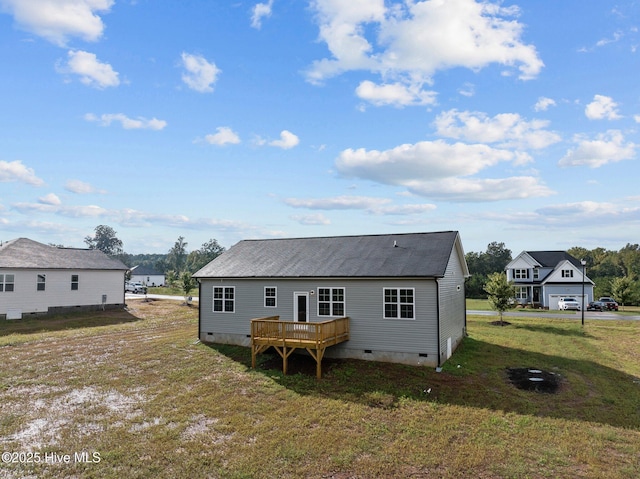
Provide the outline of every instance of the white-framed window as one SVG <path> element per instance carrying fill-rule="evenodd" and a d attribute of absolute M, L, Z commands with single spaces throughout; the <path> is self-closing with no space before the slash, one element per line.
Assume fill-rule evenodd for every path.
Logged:
<path fill-rule="evenodd" d="M 527 269 L 514 269 L 513 271 L 514 279 L 528 279 L 529 277 L 529 270 Z"/>
<path fill-rule="evenodd" d="M 572 278 L 573 276 L 573 270 L 571 269 L 565 269 L 563 270 L 562 271 L 562 278 Z"/>
<path fill-rule="evenodd" d="M 13 292 L 15 285 L 15 274 L 0 274 L 0 292 Z"/>
<path fill-rule="evenodd" d="M 345 288 L 339 287 L 333 287 L 331 288 L 318 288 L 318 298 L 317 302 L 318 312 L 318 316 L 334 316 L 341 317 L 345 315 L 346 308 L 345 307 Z"/>
<path fill-rule="evenodd" d="M 235 287 L 231 286 L 213 286 L 213 312 L 235 312 Z"/>
<path fill-rule="evenodd" d="M 535 268 L 533 271 L 533 278 L 534 280 L 538 280 L 539 278 L 539 273 L 540 273 L 538 268 Z"/>
<path fill-rule="evenodd" d="M 46 275 L 44 274 L 38 274 L 37 277 L 37 291 L 45 291 L 46 287 Z"/>
<path fill-rule="evenodd" d="M 526 300 L 528 297 L 528 288 L 526 287 L 517 287 L 516 290 L 516 297 L 517 299 Z"/>
<path fill-rule="evenodd" d="M 264 307 L 277 307 L 277 287 L 270 287 L 266 286 L 264 289 Z"/>
<path fill-rule="evenodd" d="M 415 319 L 415 288 L 383 288 L 383 302 L 384 306 L 383 315 L 384 319 Z"/>
<path fill-rule="evenodd" d="M 79 275 L 71 275 L 71 290 L 74 291 L 78 290 L 79 288 Z"/>

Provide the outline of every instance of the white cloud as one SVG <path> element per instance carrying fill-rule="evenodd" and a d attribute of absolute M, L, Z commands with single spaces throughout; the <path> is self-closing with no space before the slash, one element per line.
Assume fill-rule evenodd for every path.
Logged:
<path fill-rule="evenodd" d="M 299 223 L 305 225 L 328 225 L 332 222 L 322 214 L 314 214 L 310 215 L 294 215 L 289 217 Z"/>
<path fill-rule="evenodd" d="M 86 85 L 101 89 L 108 87 L 114 87 L 120 85 L 119 74 L 113 70 L 110 64 L 100 62 L 95 54 L 79 50 L 70 50 L 68 53 L 68 61 L 66 65 L 61 65 L 57 67 L 58 71 L 62 73 L 69 73 L 79 75 L 82 83 Z"/>
<path fill-rule="evenodd" d="M 615 43 L 617 42 L 624 36 L 622 32 L 618 31 L 617 31 L 613 33 L 611 38 L 604 38 L 598 41 L 596 44 L 597 47 L 601 47 L 611 43 Z"/>
<path fill-rule="evenodd" d="M 439 135 L 451 138 L 460 139 L 473 142 L 498 143 L 503 147 L 514 147 L 540 149 L 561 141 L 560 135 L 544 129 L 550 122 L 542 120 L 527 121 L 521 118 L 519 114 L 513 113 L 506 113 L 498 114 L 491 118 L 480 112 L 458 111 L 454 109 L 440 113 L 434 122 Z"/>
<path fill-rule="evenodd" d="M 209 134 L 205 136 L 205 139 L 208 143 L 221 146 L 227 144 L 237 144 L 241 141 L 237 133 L 234 132 L 231 128 L 227 127 L 217 127 L 217 133 L 213 134 Z"/>
<path fill-rule="evenodd" d="M 21 161 L 18 160 L 10 162 L 0 160 L 0 182 L 20 182 L 36 186 L 42 186 L 45 182 L 36 176 L 34 170 L 23 165 Z"/>
<path fill-rule="evenodd" d="M 626 200 L 619 204 L 611 202 L 606 202 L 582 201 L 571 203 L 551 205 L 536 210 L 531 222 L 538 225 L 542 224 L 550 228 L 556 227 L 561 228 L 565 228 L 568 226 L 576 226 L 578 227 L 595 222 L 601 225 L 628 225 L 633 222 L 640 223 L 640 207 L 636 206 L 630 206 Z"/>
<path fill-rule="evenodd" d="M 85 194 L 100 193 L 104 195 L 105 191 L 96 189 L 95 187 L 88 183 L 77 180 L 71 180 L 67 181 L 65 185 L 66 190 L 76 194 Z"/>
<path fill-rule="evenodd" d="M 104 208 L 95 205 L 77 206 L 62 206 L 58 204 L 30 203 L 17 203 L 12 205 L 12 208 L 24 214 L 41 213 L 55 214 L 66 217 L 77 218 L 82 218 L 87 217 L 91 218 L 102 217 L 108 217 L 108 211 Z"/>
<path fill-rule="evenodd" d="M 640 115 L 634 115 L 634 119 L 636 123 L 640 123 Z"/>
<path fill-rule="evenodd" d="M 458 93 L 466 97 L 473 97 L 475 94 L 475 85 L 471 83 L 467 82 L 462 86 L 462 87 L 458 89 Z"/>
<path fill-rule="evenodd" d="M 436 209 L 436 206 L 431 204 L 421 204 L 391 205 L 391 200 L 387 198 L 381 198 L 358 196 L 339 196 L 325 198 L 309 199 L 289 198 L 284 200 L 285 204 L 295 208 L 302 208 L 316 210 L 362 210 L 368 213 L 378 215 L 411 215 L 425 213 Z"/>
<path fill-rule="evenodd" d="M 273 0 L 270 0 L 266 3 L 259 3 L 254 6 L 252 10 L 251 25 L 253 28 L 260 29 L 262 25 L 262 19 L 270 17 L 272 13 Z"/>
<path fill-rule="evenodd" d="M 115 0 L 0 0 L 0 8 L 12 14 L 16 22 L 21 29 L 31 32 L 59 46 L 64 46 L 70 37 L 78 37 L 86 41 L 96 41 L 103 35 L 104 27 L 102 20 L 96 13 L 108 13 Z"/>
<path fill-rule="evenodd" d="M 403 186 L 413 193 L 423 196 L 446 199 L 454 201 L 479 201 L 546 196 L 553 193 L 536 178 L 528 176 L 499 179 L 483 179 L 467 178 L 502 162 L 510 162 L 516 165 L 523 164 L 529 156 L 507 150 L 493 148 L 483 144 L 470 145 L 461 143 L 450 144 L 441 140 L 402 145 L 385 151 L 358 149 L 348 149 L 341 152 L 335 163 L 338 172 L 345 177 L 356 177 L 388 185 Z"/>
<path fill-rule="evenodd" d="M 285 204 L 296 208 L 300 208 L 324 210 L 370 210 L 388 204 L 392 200 L 385 198 L 380 198 L 357 196 L 338 196 L 334 197 L 315 199 L 307 199 L 289 198 L 284 200 Z"/>
<path fill-rule="evenodd" d="M 437 93 L 433 91 L 426 91 L 421 89 L 421 85 L 407 85 L 399 82 L 388 84 L 377 85 L 372 82 L 367 80 L 362 82 L 356 89 L 356 93 L 358 97 L 371 103 L 377 106 L 388 105 L 398 106 L 417 105 L 429 105 L 435 103 Z"/>
<path fill-rule="evenodd" d="M 553 99 L 545 97 L 539 97 L 539 98 L 535 105 L 534 106 L 534 110 L 537 111 L 546 111 L 549 107 L 554 106 L 556 106 L 556 102 Z"/>
<path fill-rule="evenodd" d="M 436 71 L 459 67 L 468 68 L 476 71 L 494 63 L 519 69 L 521 79 L 535 78 L 543 66 L 534 46 L 525 44 L 521 40 L 523 26 L 512 18 L 518 15 L 518 7 L 502 7 L 498 4 L 473 0 L 415 1 L 385 6 L 384 0 L 362 0 L 343 2 L 332 0 L 316 0 L 312 5 L 316 9 L 319 26 L 319 37 L 328 47 L 332 57 L 314 61 L 307 73 L 307 79 L 313 83 L 318 83 L 347 71 L 366 70 L 382 76 L 386 84 L 393 80 L 414 88 L 430 83 Z"/>
<path fill-rule="evenodd" d="M 539 181 L 539 179 L 531 176 L 518 176 L 505 178 L 493 179 L 447 178 L 437 181 L 424 180 L 420 181 L 410 180 L 405 182 L 406 187 L 415 194 L 435 199 L 458 202 L 496 201 L 545 197 L 555 193 Z"/>
<path fill-rule="evenodd" d="M 271 141 L 269 145 L 277 147 L 284 149 L 291 149 L 299 144 L 299 139 L 296 135 L 292 133 L 287 130 L 283 130 L 280 135 L 280 139 Z"/>
<path fill-rule="evenodd" d="M 59 197 L 53 193 L 50 193 L 42 197 L 38 198 L 39 203 L 45 204 L 48 205 L 60 205 L 61 201 Z"/>
<path fill-rule="evenodd" d="M 66 206 L 53 204 L 31 203 L 15 203 L 10 206 L 20 213 L 31 216 L 37 214 L 49 214 L 71 218 L 88 218 L 94 220 L 98 219 L 115 223 L 125 226 L 137 227 L 164 226 L 185 229 L 200 229 L 207 232 L 212 228 L 222 231 L 246 231 L 252 228 L 241 222 L 211 218 L 190 218 L 184 215 L 169 215 L 152 213 L 131 209 L 108 209 L 95 205 Z"/>
<path fill-rule="evenodd" d="M 132 119 L 121 113 L 113 114 L 104 114 L 99 117 L 90 113 L 84 116 L 85 121 L 98 122 L 103 126 L 110 126 L 113 121 L 119 122 L 124 129 L 139 129 L 162 130 L 167 126 L 167 122 L 163 120 L 159 120 L 155 118 L 149 119 L 141 117 L 134 119 Z"/>
<path fill-rule="evenodd" d="M 190 54 L 183 52 L 181 56 L 182 61 L 182 65 L 186 72 L 182 74 L 182 79 L 187 86 L 192 89 L 199 92 L 204 93 L 213 91 L 213 84 L 217 81 L 217 77 L 221 72 L 213 62 L 208 62 L 203 56 Z"/>
<path fill-rule="evenodd" d="M 613 120 L 622 118 L 617 111 L 618 106 L 611 97 L 596 94 L 593 101 L 586 106 L 585 111 L 585 115 L 590 119 L 604 119 Z"/>
<path fill-rule="evenodd" d="M 605 133 L 598 134 L 595 139 L 591 140 L 583 135 L 578 135 L 573 139 L 578 145 L 577 147 L 568 151 L 558 164 L 563 167 L 574 166 L 587 166 L 593 168 L 599 167 L 611 162 L 616 162 L 635 158 L 635 154 L 637 145 L 631 142 L 626 142 L 622 133 L 618 130 L 610 130 Z"/>
<path fill-rule="evenodd" d="M 626 198 L 618 202 L 604 202 L 584 201 L 550 205 L 542 207 L 533 211 L 504 213 L 488 211 L 478 214 L 474 219 L 484 221 L 499 221 L 509 225 L 509 228 L 524 228 L 529 231 L 532 227 L 538 229 L 542 228 L 549 229 L 566 230 L 572 228 L 572 237 L 576 235 L 575 230 L 585 228 L 592 234 L 593 228 L 589 227 L 595 222 L 600 225 L 615 226 L 624 225 L 628 226 L 632 223 L 640 223 L 640 207 L 629 204 L 630 199 Z"/>

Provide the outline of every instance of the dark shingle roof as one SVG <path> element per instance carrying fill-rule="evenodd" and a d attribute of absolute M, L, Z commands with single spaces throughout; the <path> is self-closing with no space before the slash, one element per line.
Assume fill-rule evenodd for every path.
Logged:
<path fill-rule="evenodd" d="M 568 260 L 577 268 L 581 268 L 581 264 L 580 261 L 564 251 L 527 251 L 528 254 L 543 267 L 547 267 L 554 268 L 561 262 Z"/>
<path fill-rule="evenodd" d="M 67 248 L 61 248 L 47 245 L 25 238 L 20 238 L 3 243 L 0 247 L 0 268 L 35 269 L 114 270 L 125 270 L 129 268 L 118 260 L 110 258 L 104 253 L 98 250 Z"/>
<path fill-rule="evenodd" d="M 447 232 L 306 238 L 254 240 L 242 240 L 193 275 L 200 278 L 213 277 L 240 278 L 259 277 L 443 277 L 453 248 L 459 246 L 462 262 L 464 258 L 457 231 Z M 466 264 L 463 268 L 466 274 Z"/>

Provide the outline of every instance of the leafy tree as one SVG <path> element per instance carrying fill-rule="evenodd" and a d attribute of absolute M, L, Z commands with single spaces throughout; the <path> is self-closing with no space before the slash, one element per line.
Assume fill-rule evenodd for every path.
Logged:
<path fill-rule="evenodd" d="M 85 237 L 84 241 L 87 245 L 89 249 L 97 249 L 112 257 L 124 254 L 123 253 L 123 244 L 121 240 L 117 238 L 115 230 L 109 226 L 104 225 L 100 225 L 95 228 L 95 235 Z"/>
<path fill-rule="evenodd" d="M 192 277 L 191 273 L 185 271 L 182 275 L 181 280 L 181 286 L 185 297 L 185 301 L 187 301 L 187 297 L 189 296 L 189 292 L 197 286 L 196 280 Z"/>
<path fill-rule="evenodd" d="M 471 277 L 467 279 L 465 286 L 467 292 L 467 296 L 471 298 L 486 298 L 486 294 L 484 287 L 489 275 L 496 272 L 503 272 L 505 267 L 512 259 L 511 251 L 501 242 L 493 242 L 488 244 L 486 252 L 477 253 L 473 252 L 467 253 L 465 257 Z"/>
<path fill-rule="evenodd" d="M 512 259 L 512 255 L 511 250 L 507 249 L 503 242 L 493 242 L 488 244 L 486 252 L 486 262 L 487 274 L 495 272 L 503 272 L 506 266 Z"/>
<path fill-rule="evenodd" d="M 623 275 L 629 277 L 636 277 L 640 276 L 640 245 L 627 243 L 627 245 L 618 252 L 618 263 L 623 271 Z"/>
<path fill-rule="evenodd" d="M 173 270 L 170 270 L 165 272 L 167 285 L 171 286 L 175 286 L 178 280 L 178 276 L 177 272 Z"/>
<path fill-rule="evenodd" d="M 167 258 L 167 263 L 168 267 L 172 269 L 178 275 L 185 270 L 187 255 L 186 248 L 188 243 L 184 241 L 184 237 L 180 236 L 177 240 L 174 245 L 169 251 Z"/>
<path fill-rule="evenodd" d="M 622 304 L 623 308 L 625 304 L 629 304 L 632 300 L 634 296 L 634 281 L 628 276 L 623 277 L 618 277 L 613 279 L 611 283 L 611 292 L 613 297 Z"/>
<path fill-rule="evenodd" d="M 203 244 L 201 248 L 190 253 L 187 258 L 187 271 L 196 272 L 225 251 L 225 247 L 220 246 L 216 239 L 212 239 Z"/>
<path fill-rule="evenodd" d="M 496 272 L 488 275 L 488 280 L 484 288 L 487 293 L 492 309 L 499 313 L 500 321 L 500 326 L 504 325 L 503 318 L 503 314 L 510 306 L 512 300 L 515 296 L 515 288 L 512 282 L 507 281 L 506 274 L 500 272 Z"/>

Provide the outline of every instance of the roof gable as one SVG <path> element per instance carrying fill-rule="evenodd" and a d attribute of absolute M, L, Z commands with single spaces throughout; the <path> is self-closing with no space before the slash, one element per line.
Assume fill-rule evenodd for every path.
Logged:
<path fill-rule="evenodd" d="M 529 255 L 526 251 L 523 251 L 515 258 L 505 266 L 505 270 L 512 269 L 526 269 L 538 267 L 536 260 Z"/>
<path fill-rule="evenodd" d="M 412 277 L 444 277 L 448 262 L 455 248 L 462 264 L 463 273 L 468 274 L 458 233 L 454 231 L 447 232 L 400 234 L 255 240 L 243 240 L 220 255 L 193 276 L 198 278 L 215 277 Z"/>
<path fill-rule="evenodd" d="M 536 261 L 543 267 L 555 268 L 559 263 L 567 261 L 571 262 L 576 268 L 581 268 L 581 264 L 579 260 L 575 258 L 565 251 L 527 251 L 528 255 L 532 257 Z"/>
<path fill-rule="evenodd" d="M 0 268 L 25 269 L 67 269 L 80 270 L 84 269 L 101 270 L 126 270 L 129 268 L 118 260 L 111 258 L 101 251 L 96 250 L 69 248 L 64 248 L 46 245 L 26 238 L 20 238 L 3 243 L 0 247 Z"/>
<path fill-rule="evenodd" d="M 569 259 L 559 262 L 551 273 L 545 277 L 543 283 L 580 283 L 584 280 L 587 283 L 594 284 L 593 281 L 586 276 L 583 277 L 582 265 L 579 262 L 579 266 L 574 265 Z M 567 277 L 563 275 L 562 271 L 572 271 L 571 276 Z"/>

